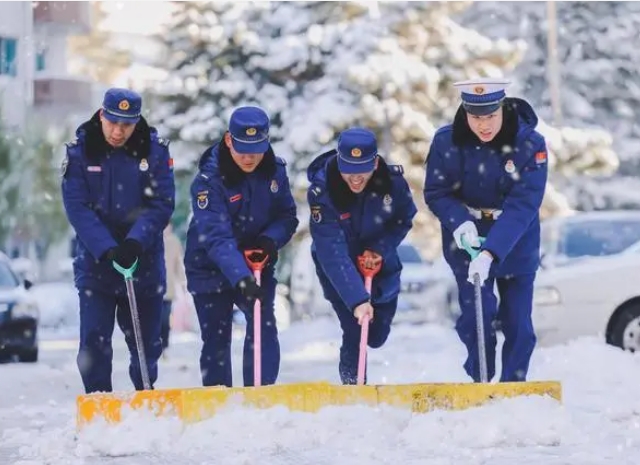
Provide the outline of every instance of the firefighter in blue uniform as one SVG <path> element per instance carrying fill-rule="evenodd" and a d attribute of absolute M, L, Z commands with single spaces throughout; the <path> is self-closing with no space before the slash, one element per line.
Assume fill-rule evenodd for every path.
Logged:
<path fill-rule="evenodd" d="M 228 130 L 220 141 L 205 151 L 200 158 L 197 174 L 191 186 L 193 217 L 189 225 L 186 244 L 185 263 L 189 292 L 193 295 L 201 330 L 203 344 L 200 360 L 203 386 L 221 385 L 232 386 L 231 347 L 232 325 L 232 314 L 234 303 L 244 312 L 247 324 L 244 346 L 243 377 L 245 386 L 254 386 L 253 355 L 253 310 L 256 299 L 261 300 L 262 374 L 261 385 L 275 384 L 278 375 L 280 362 L 280 350 L 274 310 L 276 281 L 274 272 L 279 250 L 291 239 L 298 225 L 295 203 L 290 190 L 285 161 L 275 156 L 269 141 L 269 118 L 262 108 L 247 106 L 236 109 L 231 116 Z M 257 261 L 267 259 L 259 287 L 244 257 L 244 251 L 261 250 L 250 258 Z"/>
<path fill-rule="evenodd" d="M 499 318 L 505 339 L 503 348 L 501 382 L 525 381 L 536 340 L 532 319 L 533 285 L 539 264 L 540 246 L 540 225 L 539 214 L 547 179 L 547 151 L 544 138 L 535 130 L 538 119 L 532 107 L 523 99 L 506 97 L 507 80 L 483 78 L 454 84 L 461 92 L 462 101 L 452 124 L 442 127 L 436 132 L 428 154 L 424 195 L 427 205 L 441 223 L 444 255 L 456 278 L 462 314 L 456 324 L 456 329 L 468 352 L 464 368 L 475 381 L 479 381 L 479 363 L 477 345 L 473 277 L 477 272 L 481 279 L 489 381 L 495 374 L 496 341 L 495 322 Z M 463 248 L 464 242 L 482 252 L 472 261 Z M 498 286 L 499 306 L 494 292 L 494 283 Z"/>
<path fill-rule="evenodd" d="M 74 265 L 75 283 L 79 293 L 80 313 L 80 341 L 77 362 L 86 392 L 112 392 L 112 336 L 116 319 L 125 336 L 131 357 L 129 373 L 136 390 L 143 389 L 128 300 L 123 277 L 113 267 L 113 261 L 128 269 L 138 260 L 134 281 L 149 374 L 152 386 L 158 375 L 157 361 L 161 353 L 160 329 L 165 276 L 163 231 L 173 213 L 175 192 L 173 168 L 167 141 L 159 138 L 156 130 L 149 126 L 141 114 L 141 96 L 131 90 L 115 88 L 106 92 L 101 109 L 77 129 L 75 142 L 68 144 L 62 170 L 62 195 L 67 216 L 77 235 Z"/>
<path fill-rule="evenodd" d="M 340 322 L 343 334 L 340 353 L 339 372 L 343 384 L 356 384 L 361 325 L 365 316 L 371 317 L 368 345 L 373 348 L 380 348 L 387 339 L 396 310 L 402 266 L 396 249 L 411 229 L 413 218 L 417 212 L 409 187 L 404 178 L 402 166 L 388 165 L 378 153 L 376 137 L 371 131 L 361 128 L 350 128 L 339 135 L 337 148 L 317 157 L 308 168 L 309 189 L 308 198 L 311 214 L 310 228 L 312 239 L 312 255 L 318 277 L 326 299 L 330 302 Z M 373 279 L 371 296 L 367 293 L 357 260 L 360 255 L 365 255 L 367 269 L 382 263 L 380 271 Z"/>

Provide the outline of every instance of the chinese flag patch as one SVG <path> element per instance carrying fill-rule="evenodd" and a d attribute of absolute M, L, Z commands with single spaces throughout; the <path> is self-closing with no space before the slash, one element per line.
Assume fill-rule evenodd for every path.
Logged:
<path fill-rule="evenodd" d="M 536 164 L 541 164 L 546 163 L 547 159 L 547 153 L 543 151 L 541 152 L 537 152 L 535 155 L 535 160 Z"/>
<path fill-rule="evenodd" d="M 168 165 L 170 169 L 173 169 L 174 165 L 174 161 L 173 158 L 169 158 L 168 161 Z"/>

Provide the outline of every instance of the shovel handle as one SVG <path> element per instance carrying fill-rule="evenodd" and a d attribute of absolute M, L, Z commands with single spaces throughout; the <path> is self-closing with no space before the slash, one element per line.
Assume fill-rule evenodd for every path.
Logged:
<path fill-rule="evenodd" d="M 357 379 L 357 385 L 365 385 L 366 358 L 367 354 L 368 336 L 370 317 L 365 317 L 361 325 L 361 333 L 359 351 Z M 380 267 L 379 265 L 376 269 L 366 269 L 369 271 L 373 271 L 373 273 L 364 273 L 364 283 L 366 291 L 371 294 L 373 276 L 379 271 Z M 359 257 L 359 262 L 362 257 Z"/>
<path fill-rule="evenodd" d="M 136 259 L 136 260 L 130 268 L 125 268 L 120 265 L 115 261 L 112 262 L 113 267 L 121 274 L 122 274 L 125 280 L 133 279 L 133 275 L 137 268 L 138 264 L 138 259 Z"/>
<path fill-rule="evenodd" d="M 250 259 L 250 256 L 255 253 L 263 254 L 265 252 L 261 249 L 250 249 L 244 251 L 245 260 L 250 269 L 254 272 L 261 272 L 265 266 L 267 261 L 269 257 L 265 256 L 262 261 L 255 261 Z"/>

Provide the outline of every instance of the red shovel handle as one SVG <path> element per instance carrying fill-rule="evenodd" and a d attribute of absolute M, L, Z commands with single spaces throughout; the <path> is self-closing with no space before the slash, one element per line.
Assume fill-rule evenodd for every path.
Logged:
<path fill-rule="evenodd" d="M 244 251 L 244 256 L 248 266 L 250 267 L 252 271 L 262 271 L 269 257 L 267 255 L 260 261 L 255 261 L 250 259 L 250 256 L 255 253 L 262 254 L 265 252 L 261 249 L 250 249 Z"/>
<path fill-rule="evenodd" d="M 382 261 L 376 264 L 376 266 L 372 268 L 365 267 L 366 258 L 363 254 L 358 257 L 358 267 L 361 274 L 366 278 L 373 278 L 380 270 L 382 265 Z"/>

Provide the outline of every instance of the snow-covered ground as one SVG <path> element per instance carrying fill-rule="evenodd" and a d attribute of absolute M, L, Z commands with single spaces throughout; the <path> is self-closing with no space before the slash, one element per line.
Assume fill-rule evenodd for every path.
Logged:
<path fill-rule="evenodd" d="M 539 349 L 533 357 L 530 380 L 558 379 L 563 382 L 564 404 L 543 398 L 517 398 L 462 412 L 439 412 L 414 416 L 404 411 L 358 407 L 328 408 L 317 414 L 291 413 L 281 408 L 259 411 L 229 410 L 208 421 L 184 429 L 175 420 L 133 416 L 117 427 L 91 426 L 75 437 L 75 397 L 82 389 L 75 365 L 76 341 L 49 339 L 42 342 L 42 361 L 34 365 L 0 364 L 0 464 L 5 465 L 71 465 L 110 464 L 129 465 L 244 464 L 295 465 L 416 464 L 580 464 L 637 464 L 640 460 L 640 357 L 609 347 L 597 339 L 581 339 L 564 346 Z M 376 383 L 455 381 L 467 380 L 461 365 L 465 353 L 453 330 L 433 325 L 396 325 L 385 348 L 370 352 L 370 379 Z M 280 382 L 326 379 L 338 383 L 337 362 L 340 334 L 334 317 L 293 325 L 281 335 L 283 354 Z M 176 334 L 168 358 L 161 361 L 159 387 L 199 386 L 198 358 L 200 345 L 195 334 Z M 118 390 L 130 389 L 122 337 L 117 336 L 113 387 Z M 241 329 L 234 339 L 234 371 L 236 384 L 241 380 L 239 358 Z"/>

